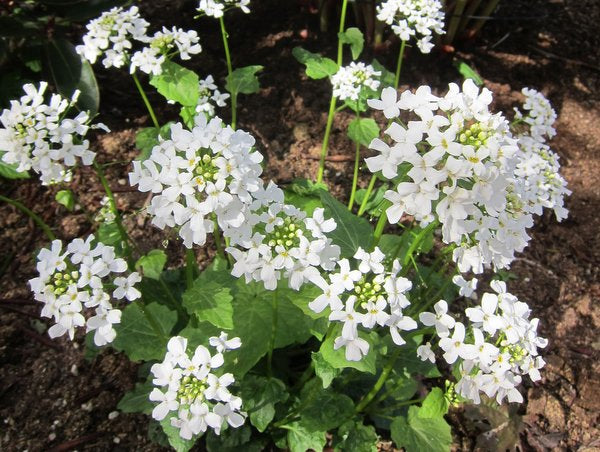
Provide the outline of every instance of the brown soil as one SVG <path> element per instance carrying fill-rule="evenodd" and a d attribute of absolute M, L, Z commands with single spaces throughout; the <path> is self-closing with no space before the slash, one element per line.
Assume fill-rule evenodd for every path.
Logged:
<path fill-rule="evenodd" d="M 509 283 L 510 289 L 531 306 L 550 344 L 543 354 L 547 362 L 543 381 L 527 388 L 527 402 L 521 410 L 525 422 L 519 445 L 524 450 L 600 450 L 599 416 L 600 352 L 600 215 L 600 61 L 598 28 L 600 5 L 594 0 L 516 0 L 504 3 L 476 40 L 459 43 L 455 54 L 434 53 L 426 58 L 410 51 L 402 78 L 405 88 L 427 83 L 442 91 L 448 82 L 461 80 L 452 63 L 453 57 L 465 60 L 479 72 L 496 96 L 496 106 L 506 111 L 521 99 L 520 88 L 528 86 L 541 90 L 550 98 L 559 114 L 553 148 L 560 154 L 565 176 L 573 193 L 567 202 L 571 216 L 561 224 L 548 215 L 539 218 L 529 247 L 510 270 L 517 277 Z M 35 274 L 34 255 L 47 241 L 31 222 L 12 207 L 0 204 L 0 309 L 0 394 L 0 450 L 161 450 L 147 439 L 147 417 L 139 415 L 114 414 L 120 397 L 136 382 L 138 367 L 116 352 L 106 351 L 86 361 L 80 335 L 74 344 L 65 339 L 50 341 L 25 282 Z M 253 1 L 253 14 L 228 17 L 235 66 L 264 64 L 260 94 L 240 97 L 240 127 L 251 132 L 268 160 L 265 177 L 284 184 L 296 177 L 312 177 L 319 163 L 315 160 L 325 124 L 330 91 L 327 82 L 308 80 L 290 52 L 295 45 L 333 55 L 335 34 L 318 34 L 318 18 L 302 5 L 307 2 Z M 97 69 L 103 98 L 100 119 L 114 131 L 93 141 L 101 161 L 128 161 L 135 156 L 135 132 L 150 122 L 127 75 Z M 162 0 L 143 5 L 145 14 L 155 26 L 175 24 L 198 28 L 205 51 L 192 65 L 201 75 L 211 73 L 222 81 L 225 66 L 217 24 L 206 19 L 194 24 L 192 4 Z M 36 180 L 0 184 L 2 193 L 23 201 L 53 227 L 59 237 L 67 240 L 92 232 L 84 212 L 68 213 L 53 201 L 55 189 L 42 188 Z M 127 163 L 110 167 L 109 178 L 117 192 L 119 208 L 127 215 L 127 224 L 144 251 L 159 246 L 165 237 L 134 212 L 147 198 L 127 187 Z M 346 199 L 352 163 L 343 161 L 354 152 L 344 134 L 349 117 L 339 114 L 334 127 L 330 155 L 342 160 L 329 162 L 326 180 L 335 193 Z M 91 172 L 81 171 L 71 185 L 81 205 L 93 212 L 103 195 L 99 182 Z M 376 56 L 383 64 L 392 69 L 398 45 L 390 40 Z M 456 450 L 472 449 L 474 440 L 457 424 Z M 180 263 L 179 248 L 173 239 L 167 246 L 171 266 Z M 158 109 L 161 123 L 176 118 L 176 112 L 171 108 Z M 211 258 L 211 244 L 197 254 L 201 263 Z M 162 105 L 159 95 L 150 95 L 154 105 Z M 374 53 L 368 49 L 363 57 L 368 58 Z"/>

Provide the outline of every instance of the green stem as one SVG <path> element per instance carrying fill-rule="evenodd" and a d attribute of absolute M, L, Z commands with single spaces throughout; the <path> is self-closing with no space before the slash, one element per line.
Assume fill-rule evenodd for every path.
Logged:
<path fill-rule="evenodd" d="M 213 221 L 214 225 L 213 234 L 215 243 L 217 250 L 218 255 L 223 259 L 227 259 L 223 248 L 222 239 L 217 219 L 215 214 Z"/>
<path fill-rule="evenodd" d="M 150 115 L 155 128 L 160 128 L 157 118 L 154 111 L 144 90 L 136 74 L 133 72 L 132 76 L 138 90 L 141 96 Z"/>
<path fill-rule="evenodd" d="M 226 59 L 227 64 L 228 76 L 228 80 L 231 80 L 232 75 L 233 71 L 230 52 L 228 42 L 228 34 L 226 30 L 224 18 L 220 16 L 219 20 L 222 37 Z M 231 126 L 234 131 L 236 127 L 237 113 L 237 93 L 233 92 L 230 92 L 231 96 Z"/>
<path fill-rule="evenodd" d="M 186 248 L 186 286 L 189 290 L 193 285 L 194 281 L 197 270 L 197 265 L 196 256 L 193 248 Z"/>
<path fill-rule="evenodd" d="M 42 231 L 43 231 L 50 241 L 56 240 L 56 237 L 49 226 L 36 214 L 31 210 L 26 207 L 20 202 L 4 196 L 0 195 L 0 201 L 3 201 L 15 207 L 19 210 L 24 213 L 31 218 Z"/>
<path fill-rule="evenodd" d="M 394 87 L 397 91 L 398 88 L 403 59 L 406 43 L 406 41 L 402 40 L 401 43 L 399 54 L 396 71 L 395 76 Z"/>
<path fill-rule="evenodd" d="M 375 184 L 377 177 L 375 174 L 373 174 L 370 181 L 366 191 L 365 195 L 358 212 L 357 216 L 362 216 L 362 215 L 366 209 L 367 204 Z"/>
<path fill-rule="evenodd" d="M 115 218 L 115 222 L 123 243 L 125 253 L 130 267 L 133 268 L 134 266 L 132 259 L 132 252 L 130 246 L 130 239 L 122 223 L 122 220 L 119 212 L 117 209 L 114 195 L 102 170 L 101 166 L 96 162 L 94 162 L 93 166 L 100 180 L 109 201 L 109 206 Z"/>
<path fill-rule="evenodd" d="M 374 236 L 373 247 L 377 246 L 381 237 L 383 233 L 384 228 L 387 223 L 387 218 L 386 209 L 392 204 L 386 199 L 381 206 L 382 212 L 379 218 L 375 229 Z"/>
<path fill-rule="evenodd" d="M 328 145 L 336 109 L 336 97 L 332 96 L 329 109 L 326 127 L 325 134 L 323 140 L 320 159 L 319 167 L 316 182 L 321 183 L 323 179 L 324 169 L 325 165 L 325 161 L 327 154 L 328 149 Z"/>
<path fill-rule="evenodd" d="M 388 361 L 384 369 L 375 384 L 363 399 L 359 403 L 356 407 L 355 412 L 358 413 L 362 412 L 371 402 L 375 397 L 383 386 L 388 378 L 392 370 L 394 365 L 398 358 L 403 348 L 398 347 Z"/>
<path fill-rule="evenodd" d="M 336 110 L 336 98 L 332 95 L 328 115 L 325 134 L 323 140 L 321 152 L 320 161 L 316 182 L 321 183 L 323 179 L 325 160 L 327 153 L 329 140 L 334 117 Z M 344 32 L 346 15 L 348 0 L 343 0 L 342 7 L 339 30 L 339 33 Z M 343 53 L 343 43 L 338 37 L 337 62 L 337 66 L 340 67 L 342 63 Z"/>
<path fill-rule="evenodd" d="M 346 15 L 348 0 L 343 0 L 341 14 L 339 30 L 339 33 L 343 33 L 345 28 L 345 23 Z M 337 66 L 341 66 L 343 54 L 343 43 L 338 37 Z"/>
<path fill-rule="evenodd" d="M 355 161 L 354 166 L 353 182 L 350 199 L 348 205 L 348 210 L 351 211 L 353 207 L 354 203 L 355 196 L 357 188 L 359 170 L 360 162 L 360 143 L 358 140 L 356 143 Z M 357 121 L 360 117 L 359 109 L 358 111 L 358 104 L 355 112 Z"/>
<path fill-rule="evenodd" d="M 278 319 L 278 291 L 276 287 L 273 293 L 272 302 L 273 314 L 271 336 L 269 346 L 267 366 L 268 374 L 269 378 L 273 376 L 272 369 L 272 357 L 275 346 L 275 342 L 277 329 Z"/>
<path fill-rule="evenodd" d="M 414 239 L 409 248 L 406 255 L 404 257 L 402 264 L 402 275 L 404 276 L 407 271 L 408 267 L 407 267 L 410 262 L 412 257 L 414 253 L 420 245 L 425 236 L 439 224 L 438 220 L 434 220 L 428 225 L 420 231 L 416 238 Z"/>

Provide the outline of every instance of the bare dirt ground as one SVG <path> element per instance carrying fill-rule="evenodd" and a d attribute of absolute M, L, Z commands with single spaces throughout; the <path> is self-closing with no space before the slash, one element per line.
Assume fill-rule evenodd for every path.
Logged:
<path fill-rule="evenodd" d="M 502 2 L 494 21 L 487 24 L 481 36 L 470 42 L 457 43 L 455 54 L 435 53 L 425 58 L 410 51 L 401 81 L 405 89 L 428 83 L 442 92 L 448 82 L 461 80 L 452 63 L 453 57 L 465 60 L 481 74 L 487 87 L 496 93 L 496 106 L 506 111 L 521 100 L 520 91 L 526 85 L 540 90 L 551 99 L 559 115 L 553 148 L 560 154 L 564 174 L 573 193 L 567 203 L 571 216 L 561 224 L 548 215 L 538 219 L 529 247 L 510 269 L 516 277 L 508 287 L 531 306 L 550 344 L 543 354 L 547 363 L 541 383 L 525 388 L 527 402 L 521 409 L 524 423 L 519 446 L 521 450 L 600 451 L 600 363 L 600 102 L 599 3 L 593 0 L 518 0 Z M 90 360 L 85 360 L 82 336 L 74 343 L 64 340 L 48 340 L 44 323 L 25 283 L 34 275 L 34 255 L 47 241 L 31 222 L 12 207 L 0 204 L 0 423 L 0 449 L 8 451 L 125 450 L 162 450 L 147 440 L 147 417 L 115 413 L 118 400 L 136 382 L 138 366 L 109 350 Z M 256 1 L 251 15 L 234 14 L 230 20 L 234 66 L 264 64 L 260 94 L 240 97 L 240 127 L 251 132 L 268 160 L 265 176 L 283 184 L 297 177 L 311 177 L 316 172 L 318 148 L 324 130 L 330 89 L 325 81 L 308 81 L 290 52 L 297 45 L 333 54 L 335 34 L 318 32 L 318 18 L 299 2 Z M 127 215 L 127 224 L 143 250 L 159 246 L 164 237 L 133 211 L 143 205 L 146 197 L 131 190 L 126 182 L 127 164 L 135 155 L 135 132 L 150 122 L 127 74 L 97 70 L 103 98 L 100 119 L 114 131 L 93 141 L 100 160 L 125 162 L 111 167 L 109 177 L 118 197 L 119 208 Z M 198 73 L 222 80 L 226 70 L 217 25 L 209 20 L 193 23 L 193 2 L 155 1 L 142 6 L 154 27 L 177 24 L 198 29 L 205 50 L 193 64 Z M 53 227 L 59 237 L 67 240 L 93 232 L 84 212 L 68 213 L 53 201 L 53 189 L 42 188 L 35 178 L 28 181 L 0 184 L 1 193 L 23 201 Z M 327 183 L 341 197 L 346 197 L 351 171 L 352 148 L 344 135 L 348 118 L 341 114 L 334 127 L 330 153 L 337 161 L 328 162 Z M 71 183 L 82 206 L 95 211 L 103 193 L 93 173 L 83 171 Z M 474 447 L 473 433 L 461 424 L 459 412 L 455 450 L 468 450 Z M 375 55 L 388 69 L 393 67 L 398 44 L 392 41 Z M 181 259 L 176 242 L 167 246 L 171 266 Z M 161 122 L 176 118 L 175 110 L 158 108 Z M 198 260 L 205 263 L 212 253 L 210 244 L 198 253 Z M 159 96 L 150 96 L 155 106 L 161 103 Z"/>

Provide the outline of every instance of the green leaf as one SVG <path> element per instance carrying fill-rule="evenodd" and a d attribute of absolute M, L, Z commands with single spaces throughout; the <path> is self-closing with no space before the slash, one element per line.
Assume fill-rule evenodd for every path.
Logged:
<path fill-rule="evenodd" d="M 206 436 L 206 450 L 209 452 L 261 452 L 266 449 L 267 438 L 263 437 L 256 438 L 252 434 L 251 427 L 247 424 L 237 428 L 228 428 L 222 431 L 220 435 L 216 435 L 210 428 Z"/>
<path fill-rule="evenodd" d="M 320 378 L 322 382 L 323 388 L 328 388 L 331 384 L 334 379 L 341 374 L 342 370 L 334 367 L 325 359 L 321 353 L 317 352 L 313 352 L 311 355 L 314 364 L 315 370 L 315 374 Z"/>
<path fill-rule="evenodd" d="M 116 350 L 125 352 L 132 361 L 148 360 L 162 360 L 166 352 L 166 345 L 171 335 L 171 331 L 177 320 L 177 314 L 165 306 L 155 303 L 144 306 L 139 302 L 133 302 L 124 309 L 122 314 L 121 323 L 116 327 L 117 335 L 112 345 Z"/>
<path fill-rule="evenodd" d="M 366 147 L 368 147 L 373 139 L 379 136 L 380 129 L 376 122 L 371 118 L 356 118 L 348 125 L 348 136 L 352 141 L 357 142 Z"/>
<path fill-rule="evenodd" d="M 326 441 L 325 431 L 312 431 L 295 421 L 294 423 L 288 424 L 282 427 L 288 430 L 287 437 L 288 444 L 291 452 L 305 452 L 309 450 L 320 451 L 324 450 L 324 448 Z"/>
<path fill-rule="evenodd" d="M 153 86 L 168 100 L 174 101 L 183 106 L 196 107 L 199 95 L 199 79 L 196 73 L 177 64 L 167 59 L 162 66 L 163 72 L 159 75 L 152 76 L 149 83 Z"/>
<path fill-rule="evenodd" d="M 362 51 L 364 46 L 364 37 L 362 32 L 358 28 L 352 27 L 343 32 L 338 33 L 338 37 L 340 41 L 345 44 L 349 44 L 351 49 L 352 57 L 353 61 L 357 59 Z"/>
<path fill-rule="evenodd" d="M 379 91 L 384 90 L 382 89 L 389 86 L 393 87 L 395 82 L 395 74 L 384 67 L 377 59 L 373 59 L 371 64 L 375 70 L 381 72 L 381 75 L 379 76 L 380 84 Z"/>
<path fill-rule="evenodd" d="M 116 246 L 121 244 L 121 236 L 116 223 L 112 222 L 113 223 L 105 223 L 101 224 L 97 231 L 96 236 L 99 242 L 101 242 L 106 245 L 112 246 Z"/>
<path fill-rule="evenodd" d="M 75 198 L 73 192 L 70 190 L 60 190 L 55 194 L 55 199 L 58 203 L 62 205 L 69 211 L 73 211 L 75 203 Z"/>
<path fill-rule="evenodd" d="M 233 296 L 233 330 L 236 336 L 240 337 L 242 345 L 239 349 L 229 352 L 229 370 L 239 379 L 258 362 L 268 352 L 271 339 L 273 321 L 276 314 L 277 324 L 275 339 L 275 348 L 280 348 L 296 343 L 305 343 L 313 334 L 315 321 L 306 315 L 290 301 L 285 290 L 278 290 L 277 312 L 275 313 L 273 308 L 274 302 L 274 291 L 267 291 L 259 284 L 254 282 L 247 284 L 243 279 L 238 281 Z"/>
<path fill-rule="evenodd" d="M 182 276 L 182 269 L 177 269 L 173 270 L 163 270 L 161 277 L 162 281 L 160 281 L 144 277 L 137 287 L 142 293 L 142 298 L 146 304 L 153 303 L 164 304 L 168 304 L 169 295 L 167 289 L 176 300 L 181 300 L 181 295 L 185 288 L 185 283 Z"/>
<path fill-rule="evenodd" d="M 362 372 L 367 372 L 372 374 L 376 374 L 376 354 L 374 350 L 374 345 L 379 338 L 375 333 L 368 335 L 363 332 L 358 332 L 361 338 L 368 341 L 370 345 L 369 353 L 359 361 L 348 361 L 345 356 L 345 350 L 344 346 L 334 351 L 334 343 L 335 337 L 341 335 L 341 325 L 336 325 L 334 333 L 322 343 L 319 352 L 324 360 L 332 367 L 338 369 L 353 368 Z"/>
<path fill-rule="evenodd" d="M 309 384 L 305 385 L 300 396 L 300 405 L 304 405 L 299 414 L 301 425 L 313 431 L 327 431 L 336 428 L 354 415 L 354 404 L 351 398 L 343 394 L 333 391 L 323 389 L 319 382 L 314 381 Z"/>
<path fill-rule="evenodd" d="M 521 416 L 517 414 L 521 406 L 518 404 L 509 404 L 497 405 L 493 399 L 491 400 L 484 396 L 482 403 L 477 405 L 473 404 L 466 404 L 464 414 L 467 419 L 471 421 L 477 426 L 478 430 L 483 430 L 476 438 L 476 450 L 493 450 L 495 451 L 516 450 L 516 446 L 519 442 L 519 437 L 525 427 Z"/>
<path fill-rule="evenodd" d="M 150 157 L 152 149 L 159 144 L 159 136 L 165 139 L 170 139 L 170 129 L 173 122 L 169 122 L 160 128 L 152 127 L 144 128 L 137 132 L 136 137 L 136 148 L 141 151 L 135 160 L 145 160 Z"/>
<path fill-rule="evenodd" d="M 340 426 L 334 438 L 334 451 L 339 452 L 349 451 L 356 452 L 377 452 L 378 448 L 377 447 L 378 436 L 373 426 L 365 426 L 361 421 L 349 421 Z"/>
<path fill-rule="evenodd" d="M 226 88 L 233 96 L 240 93 L 245 94 L 250 94 L 258 92 L 260 89 L 259 81 L 256 73 L 262 70 L 265 67 L 258 65 L 249 66 L 235 69 L 230 76 L 227 77 Z"/>
<path fill-rule="evenodd" d="M 190 315 L 194 315 L 200 321 L 206 321 L 219 328 L 226 329 L 233 329 L 233 309 L 232 302 L 233 298 L 229 287 L 222 282 L 228 284 L 231 279 L 229 272 L 218 272 L 210 271 L 204 272 L 194 281 L 194 285 L 183 293 L 183 305 Z M 225 273 L 219 276 L 218 273 Z"/>
<path fill-rule="evenodd" d="M 407 417 L 399 417 L 395 418 L 391 425 L 391 437 L 398 447 L 403 447 L 408 452 L 419 452 L 423 451 L 434 452 L 448 452 L 452 443 L 452 438 L 450 427 L 443 417 L 429 418 L 419 417 L 420 408 L 414 406 L 410 406 Z"/>
<path fill-rule="evenodd" d="M 331 76 L 339 70 L 339 67 L 335 61 L 315 53 L 310 52 L 300 47 L 295 47 L 292 51 L 293 56 L 301 63 L 306 66 L 306 75 L 313 79 L 320 79 Z"/>
<path fill-rule="evenodd" d="M 424 418 L 438 418 L 442 417 L 447 413 L 449 405 L 442 389 L 438 387 L 434 387 L 427 396 L 423 402 L 418 414 L 419 417 Z"/>
<path fill-rule="evenodd" d="M 251 375 L 246 375 L 241 386 L 241 396 L 244 403 L 244 409 L 248 412 L 251 423 L 261 432 L 265 430 L 273 419 L 276 413 L 275 406 L 277 403 L 286 401 L 288 397 L 285 384 L 280 379 Z"/>
<path fill-rule="evenodd" d="M 188 129 L 193 129 L 195 122 L 195 118 L 198 113 L 196 111 L 196 107 L 190 106 L 183 106 L 180 111 L 180 116 Z"/>
<path fill-rule="evenodd" d="M 483 86 L 484 81 L 477 71 L 470 66 L 466 62 L 459 60 L 455 60 L 453 63 L 465 80 L 468 79 L 472 79 L 477 86 Z"/>
<path fill-rule="evenodd" d="M 149 378 L 148 381 L 141 383 L 137 383 L 132 390 L 124 394 L 116 408 L 125 413 L 139 413 L 150 414 L 156 405 L 149 400 L 149 395 L 154 386 Z"/>
<path fill-rule="evenodd" d="M 194 445 L 197 439 L 193 437 L 191 440 L 187 440 L 183 439 L 180 435 L 180 429 L 177 428 L 171 425 L 170 420 L 171 416 L 168 416 L 160 422 L 161 427 L 168 440 L 169 445 L 177 452 L 186 452 L 190 450 Z"/>
<path fill-rule="evenodd" d="M 308 216 L 312 216 L 315 209 L 319 207 L 323 207 L 319 194 L 322 189 L 327 190 L 327 187 L 323 183 L 317 184 L 304 178 L 295 180 L 284 190 L 286 203 L 291 204 L 305 211 Z"/>
<path fill-rule="evenodd" d="M 69 99 L 77 89 L 81 92 L 76 105 L 80 110 L 89 112 L 92 117 L 98 113 L 100 98 L 99 90 L 93 70 L 89 62 L 80 56 L 76 51 L 74 45 L 64 38 L 57 38 L 48 41 L 45 46 L 46 62 L 49 73 L 60 94 Z"/>
<path fill-rule="evenodd" d="M 332 218 L 336 221 L 337 225 L 336 229 L 327 234 L 341 249 L 341 257 L 352 257 L 360 246 L 366 250 L 370 249 L 373 238 L 373 230 L 367 220 L 357 216 L 348 211 L 347 207 L 335 199 L 328 192 L 322 191 L 320 193 L 321 200 L 325 209 L 325 218 Z"/>
<path fill-rule="evenodd" d="M 398 374 L 403 375 L 401 374 L 419 375 L 428 378 L 436 378 L 441 376 L 437 366 L 429 361 L 423 361 L 418 357 L 416 352 L 417 348 L 422 342 L 422 336 L 417 336 L 407 340 L 407 344 L 402 346 L 402 351 L 395 363 L 394 368 Z"/>
<path fill-rule="evenodd" d="M 30 178 L 30 174 L 26 171 L 22 172 L 17 172 L 16 168 L 19 166 L 16 164 L 8 164 L 1 161 L 2 156 L 3 152 L 0 150 L 0 176 L 10 180 L 19 179 L 26 179 Z"/>
<path fill-rule="evenodd" d="M 146 255 L 139 258 L 135 265 L 136 269 L 141 270 L 142 275 L 150 279 L 159 280 L 161 274 L 166 263 L 167 259 L 166 253 L 163 250 L 156 249 L 149 251 Z"/>

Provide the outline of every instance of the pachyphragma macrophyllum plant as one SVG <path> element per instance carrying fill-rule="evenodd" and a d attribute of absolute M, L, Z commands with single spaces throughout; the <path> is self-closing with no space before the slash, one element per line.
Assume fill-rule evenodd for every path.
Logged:
<path fill-rule="evenodd" d="M 540 380 L 544 361 L 539 352 L 548 342 L 537 334 L 539 321 L 496 275 L 478 295 L 483 269 L 505 270 L 530 240 L 527 230 L 546 207 L 555 211 L 558 221 L 567 217 L 563 199 L 568 193 L 556 154 L 549 147 L 556 115 L 547 99 L 533 89 L 522 90 L 526 100 L 511 122 L 501 113 L 491 112 L 492 93 L 468 81 L 439 96 L 428 85 L 399 93 L 393 86 L 399 79 L 379 65 L 355 62 L 345 66 L 306 51 L 294 51 L 310 73 L 331 78 L 334 114 L 339 101 L 356 112 L 348 134 L 358 145 L 351 202 L 344 206 L 321 185 L 304 180 L 283 187 L 262 179 L 262 157 L 251 134 L 225 124 L 213 111 L 225 101 L 211 77 L 203 79 L 170 61 L 176 53 L 184 59 L 201 51 L 196 34 L 174 28 L 147 35 L 148 26 L 135 8 L 111 10 L 89 25 L 81 52 L 91 61 L 103 57 L 106 65 L 144 71 L 167 101 L 181 104 L 183 121 L 160 125 L 136 77 L 135 81 L 156 125 L 137 137 L 145 152 L 130 166 L 130 184 L 150 197 L 139 213 L 148 216 L 165 240 L 182 243 L 187 252 L 183 270 L 160 249 L 141 252 L 148 245 L 132 239 L 101 166 L 94 164 L 107 197 L 102 215 L 113 228 L 64 245 L 41 219 L 20 205 L 44 229 L 53 244 L 38 253 L 38 277 L 29 281 L 36 300 L 42 302 L 42 316 L 53 319 L 48 335 L 76 338 L 84 326 L 95 346 L 109 345 L 143 363 L 139 384 L 118 403 L 121 411 L 150 413 L 157 441 L 187 451 L 199 440 L 208 451 L 281 448 L 293 450 L 374 450 L 380 433 L 408 451 L 449 450 L 453 438 L 444 416 L 451 404 L 522 402 L 521 383 Z M 69 101 L 56 97 L 47 105 L 43 103 L 44 85 L 39 89 L 26 85 L 26 96 L 3 113 L 3 139 L 16 137 L 6 157 L 37 170 L 36 149 L 44 147 L 59 166 L 47 180 L 57 179 L 76 157 L 85 162 L 96 157 L 80 147 L 89 123 L 86 115 L 63 127 Z M 200 2 L 200 10 L 221 20 L 227 8 L 248 8 L 244 2 Z M 439 24 L 434 22 L 402 19 L 394 12 L 399 28 L 413 26 L 426 39 Z M 373 151 L 364 162 L 372 177 L 367 189 L 358 191 L 362 144 Z M 361 36 L 341 24 L 340 46 L 348 44 L 356 60 Z M 218 255 L 200 272 L 195 251 L 213 242 Z M 383 113 L 388 123 L 383 129 L 365 114 L 368 106 Z M 167 88 L 191 80 L 181 91 Z"/>

